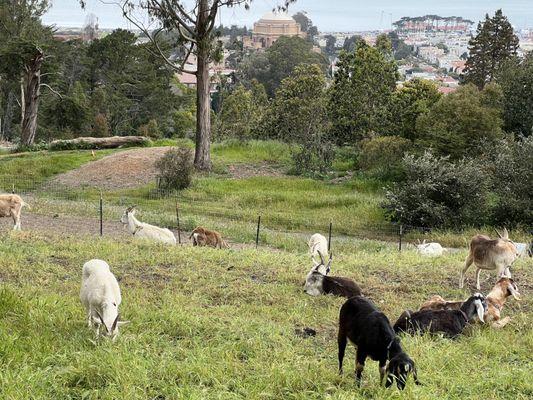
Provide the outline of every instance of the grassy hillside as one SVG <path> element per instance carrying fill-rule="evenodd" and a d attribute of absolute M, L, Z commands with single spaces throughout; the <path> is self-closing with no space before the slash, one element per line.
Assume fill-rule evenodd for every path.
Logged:
<path fill-rule="evenodd" d="M 0 399 L 92 399 L 115 398 L 142 399 L 343 399 L 383 398 L 434 399 L 525 399 L 533 397 L 533 386 L 529 378 L 533 365 L 530 354 L 533 343 L 531 303 L 531 269 L 524 260 L 518 263 L 513 271 L 525 300 L 520 303 L 510 300 L 502 313 L 512 317 L 512 324 L 499 331 L 475 326 L 469 334 L 454 341 L 428 336 L 402 339 L 404 347 L 417 364 L 423 386 L 415 386 L 410 380 L 404 393 L 378 387 L 378 364 L 368 360 L 361 390 L 354 385 L 353 374 L 355 353 L 352 345 L 348 349 L 344 376 L 338 377 L 336 354 L 336 326 L 341 299 L 327 296 L 312 298 L 302 292 L 302 283 L 309 266 L 308 256 L 302 253 L 244 250 L 238 251 L 183 247 L 169 248 L 151 244 L 88 239 L 60 239 L 23 233 L 0 237 L 0 360 Z M 382 248 L 338 254 L 333 266 L 334 273 L 354 278 L 393 321 L 405 308 L 415 308 L 430 295 L 437 293 L 452 299 L 465 298 L 471 290 L 457 290 L 458 272 L 464 252 L 437 259 L 423 259 L 411 252 L 398 253 L 390 249 Z M 95 257 L 107 260 L 119 279 L 123 294 L 122 317 L 131 321 L 115 344 L 102 340 L 96 343 L 87 327 L 78 295 L 82 263 Z M 318 330 L 315 338 L 301 338 L 295 334 L 295 328 L 310 327 Z M 483 291 L 487 292 L 494 281 L 493 274 L 483 273 Z M 474 273 L 470 270 L 469 283 L 473 283 Z"/>

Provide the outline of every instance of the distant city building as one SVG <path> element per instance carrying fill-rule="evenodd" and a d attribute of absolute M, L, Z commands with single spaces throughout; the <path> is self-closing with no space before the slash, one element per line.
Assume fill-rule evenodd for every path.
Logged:
<path fill-rule="evenodd" d="M 404 33 L 437 32 L 469 32 L 474 23 L 473 21 L 459 17 L 451 16 L 453 17 L 442 17 L 435 15 L 427 15 L 419 17 L 404 17 L 393 23 L 393 25 L 397 31 Z"/>
<path fill-rule="evenodd" d="M 278 13 L 268 12 L 260 20 L 254 23 L 254 25 L 251 38 L 247 37 L 243 38 L 244 46 L 248 48 L 253 48 L 257 49 L 268 48 L 281 36 L 297 36 L 302 38 L 306 38 L 306 33 L 301 31 L 301 27 L 292 17 L 285 13 Z"/>

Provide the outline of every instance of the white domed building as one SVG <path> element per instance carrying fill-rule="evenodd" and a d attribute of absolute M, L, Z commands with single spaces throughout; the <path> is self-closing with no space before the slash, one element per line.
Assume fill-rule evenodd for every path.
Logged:
<path fill-rule="evenodd" d="M 285 13 L 279 13 L 269 12 L 262 16 L 262 18 L 254 24 L 251 39 L 245 42 L 245 46 L 258 49 L 270 47 L 280 36 L 298 36 L 303 38 L 307 37 L 304 31 L 303 33 L 300 26 L 292 17 Z"/>

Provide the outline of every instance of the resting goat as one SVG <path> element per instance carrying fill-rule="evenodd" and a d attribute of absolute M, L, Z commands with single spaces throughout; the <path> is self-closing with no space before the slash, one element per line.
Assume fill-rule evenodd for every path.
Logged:
<path fill-rule="evenodd" d="M 189 237 L 192 241 L 193 246 L 208 246 L 216 248 L 229 248 L 229 246 L 222 238 L 220 233 L 216 231 L 212 231 L 199 226 L 194 229 Z"/>
<path fill-rule="evenodd" d="M 135 216 L 135 205 L 126 209 L 123 214 L 120 221 L 127 226 L 128 230 L 135 238 L 146 239 L 167 244 L 176 245 L 176 239 L 173 233 L 168 229 L 159 227 L 138 221 Z"/>
<path fill-rule="evenodd" d="M 444 252 L 444 248 L 438 243 L 434 242 L 426 243 L 425 238 L 422 243 L 418 243 L 416 246 L 417 250 L 421 255 L 431 257 L 435 257 L 442 256 Z"/>
<path fill-rule="evenodd" d="M 487 304 L 483 295 L 479 293 L 476 293 L 463 303 L 458 310 L 426 310 L 414 312 L 405 311 L 396 322 L 394 326 L 395 333 L 404 332 L 414 334 L 425 332 L 436 333 L 443 333 L 445 337 L 454 338 L 461 334 L 465 326 L 477 316 L 481 322 L 484 322 L 484 315 L 487 309 Z"/>
<path fill-rule="evenodd" d="M 508 296 L 513 296 L 516 300 L 520 300 L 520 295 L 516 283 L 510 278 L 502 277 L 495 285 L 486 297 L 487 309 L 484 315 L 485 322 L 491 322 L 491 326 L 495 328 L 500 328 L 504 326 L 510 321 L 509 317 L 501 319 L 501 312 Z M 446 310 L 459 309 L 464 302 L 460 301 L 446 301 L 440 296 L 437 295 L 432 297 L 421 306 L 420 310 Z"/>
<path fill-rule="evenodd" d="M 332 253 L 326 266 L 321 252 L 319 251 L 321 262 L 313 267 L 306 277 L 304 292 L 312 296 L 318 296 L 324 294 L 331 294 L 337 296 L 350 298 L 351 297 L 361 295 L 361 290 L 357 284 L 352 280 L 347 278 L 323 275 L 320 271 L 321 269 L 329 272 L 332 259 Z"/>
<path fill-rule="evenodd" d="M 119 286 L 115 277 L 111 272 L 109 266 L 105 261 L 93 259 L 84 264 L 82 272 L 82 281 L 80 293 L 80 299 L 86 310 L 89 328 L 94 327 L 97 339 L 100 335 L 100 328 L 103 324 L 105 331 L 105 335 L 115 340 L 119 332 L 118 327 L 130 321 L 119 321 L 119 317 L 118 308 L 121 302 L 121 295 Z"/>
<path fill-rule="evenodd" d="M 391 327 L 388 318 L 381 312 L 368 300 L 360 296 L 356 296 L 347 300 L 341 308 L 339 317 L 338 348 L 339 373 L 342 373 L 342 366 L 348 338 L 357 347 L 356 362 L 356 380 L 359 385 L 367 356 L 379 363 L 381 385 L 386 374 L 387 376 L 386 387 L 391 386 L 396 378 L 397 387 L 402 390 L 405 386 L 408 374 L 412 373 L 416 384 L 420 384 L 418 380 L 414 363 L 402 349 L 400 342 Z"/>
<path fill-rule="evenodd" d="M 316 233 L 311 236 L 308 243 L 309 251 L 313 262 L 315 266 L 319 264 L 315 257 L 320 255 L 319 254 L 325 255 L 329 253 L 327 240 L 322 234 Z M 330 272 L 321 267 L 319 270 L 322 274 L 326 275 Z"/>
<path fill-rule="evenodd" d="M 492 240 L 488 236 L 480 235 L 474 236 L 471 241 L 469 253 L 466 259 L 464 267 L 460 275 L 460 282 L 459 287 L 462 288 L 464 284 L 464 275 L 473 262 L 477 268 L 476 279 L 476 288 L 480 290 L 480 284 L 479 280 L 481 269 L 488 270 L 497 270 L 498 279 L 504 276 L 511 277 L 509 268 L 517 258 L 517 250 L 513 242 L 509 238 L 508 230 L 504 228 L 503 235 L 496 231 L 501 238 Z"/>
<path fill-rule="evenodd" d="M 21 230 L 21 211 L 24 206 L 30 208 L 28 204 L 24 202 L 20 196 L 13 194 L 0 194 L 0 217 L 12 217 L 14 224 L 14 230 Z"/>

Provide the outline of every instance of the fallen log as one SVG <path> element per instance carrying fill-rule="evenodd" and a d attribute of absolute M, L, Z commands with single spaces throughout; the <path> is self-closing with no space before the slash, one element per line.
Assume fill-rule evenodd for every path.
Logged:
<path fill-rule="evenodd" d="M 122 147 L 141 146 L 148 146 L 151 140 L 143 136 L 114 136 L 112 137 L 80 137 L 75 139 L 63 140 L 56 140 L 51 142 L 49 146 L 49 150 L 64 150 L 87 149 L 106 149 Z"/>

